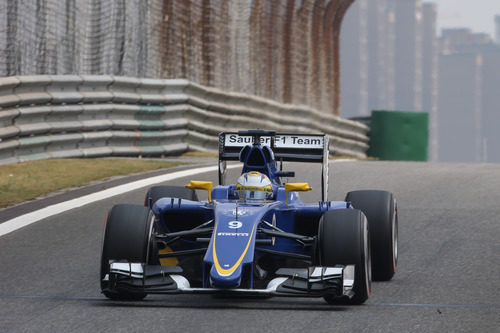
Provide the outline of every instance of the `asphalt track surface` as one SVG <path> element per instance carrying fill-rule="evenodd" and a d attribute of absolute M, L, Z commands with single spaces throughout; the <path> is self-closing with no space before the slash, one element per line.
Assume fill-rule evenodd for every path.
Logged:
<path fill-rule="evenodd" d="M 109 208 L 116 203 L 142 203 L 146 189 L 126 193 L 57 215 L 0 237 L 0 332 L 304 332 L 500 332 L 500 172 L 500 164 L 446 164 L 387 162 L 349 162 L 332 164 L 330 170 L 330 200 L 342 200 L 347 191 L 357 189 L 388 189 L 396 195 L 399 207 L 399 256 L 398 271 L 392 281 L 373 283 L 371 298 L 362 306 L 329 306 L 322 299 L 280 298 L 261 299 L 235 298 L 217 298 L 207 295 L 148 296 L 143 302 L 116 302 L 105 299 L 99 291 L 99 265 L 104 219 Z M 305 202 L 319 200 L 320 169 L 316 166 L 294 165 L 298 181 L 308 180 L 315 190 L 301 195 Z M 190 178 L 200 180 L 216 180 L 216 173 L 209 173 Z M 168 184 L 185 185 L 189 179 L 179 179 Z M 236 179 L 238 170 L 232 170 L 228 179 Z"/>

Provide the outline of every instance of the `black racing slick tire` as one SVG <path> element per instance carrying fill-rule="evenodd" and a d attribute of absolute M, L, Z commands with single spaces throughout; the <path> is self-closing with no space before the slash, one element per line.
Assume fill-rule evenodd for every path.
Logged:
<path fill-rule="evenodd" d="M 154 186 L 149 189 L 145 197 L 144 205 L 151 208 L 157 200 L 166 197 L 177 198 L 194 201 L 198 201 L 199 200 L 195 191 L 195 190 L 180 186 Z"/>
<path fill-rule="evenodd" d="M 122 260 L 134 263 L 149 263 L 151 254 L 151 236 L 154 216 L 149 208 L 143 206 L 126 204 L 114 205 L 109 213 L 106 222 L 102 252 L 100 278 L 101 276 L 101 292 L 108 298 L 115 300 L 142 300 L 146 295 L 146 293 L 117 289 L 110 285 L 110 281 L 104 281 L 105 276 L 109 273 L 109 264 L 110 260 Z"/>
<path fill-rule="evenodd" d="M 345 304 L 358 305 L 364 303 L 370 295 L 371 291 L 371 275 L 370 252 L 368 223 L 365 216 L 361 211 L 353 209 L 339 209 L 325 212 L 320 220 L 318 230 L 319 263 L 323 266 L 330 267 L 337 265 L 355 265 L 355 273 L 353 290 L 354 294 L 353 298 L 343 297 L 339 297 L 335 295 L 328 295 L 323 298 L 330 304 Z"/>
<path fill-rule="evenodd" d="M 374 281 L 390 281 L 396 272 L 398 257 L 398 214 L 396 201 L 392 193 L 386 191 L 374 190 L 361 190 L 349 192 L 346 197 L 345 201 L 350 202 L 354 208 L 363 211 L 368 220 L 370 230 L 371 238 L 372 272 Z"/>

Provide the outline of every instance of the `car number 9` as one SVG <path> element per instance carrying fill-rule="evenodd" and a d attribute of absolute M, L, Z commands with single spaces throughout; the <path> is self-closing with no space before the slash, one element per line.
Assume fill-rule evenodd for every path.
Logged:
<path fill-rule="evenodd" d="M 239 221 L 232 221 L 228 222 L 228 227 L 232 229 L 237 229 L 242 227 L 242 223 Z"/>

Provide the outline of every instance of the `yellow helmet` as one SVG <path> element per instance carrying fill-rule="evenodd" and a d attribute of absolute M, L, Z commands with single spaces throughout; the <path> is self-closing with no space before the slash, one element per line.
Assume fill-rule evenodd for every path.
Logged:
<path fill-rule="evenodd" d="M 266 175 L 256 171 L 252 171 L 247 173 L 242 174 L 238 179 L 236 186 L 236 192 L 240 200 L 263 200 L 272 198 L 273 190 L 272 185 L 270 179 Z"/>

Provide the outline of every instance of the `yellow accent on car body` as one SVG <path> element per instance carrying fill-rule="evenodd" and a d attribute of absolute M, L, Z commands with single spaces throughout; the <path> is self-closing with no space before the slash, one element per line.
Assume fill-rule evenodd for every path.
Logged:
<path fill-rule="evenodd" d="M 191 189 L 198 189 L 207 190 L 208 192 L 208 201 L 211 202 L 211 192 L 213 185 L 214 184 L 210 181 L 190 181 L 190 183 L 184 187 Z"/>
<path fill-rule="evenodd" d="M 218 273 L 222 276 L 228 276 L 232 274 L 240 265 L 248 250 L 250 246 L 255 230 L 255 225 L 251 233 L 246 246 L 241 255 L 234 265 L 231 267 L 227 269 L 222 268 L 218 260 L 216 252 L 216 235 L 215 238 L 214 236 L 212 250 L 213 248 L 213 256 L 214 264 Z M 215 230 L 213 234 L 217 235 L 217 230 Z"/>
<path fill-rule="evenodd" d="M 160 264 L 163 266 L 177 266 L 179 263 L 178 259 L 175 257 L 171 257 L 167 258 L 160 258 Z M 165 247 L 165 248 L 158 251 L 159 254 L 164 254 L 173 252 L 173 250 L 168 246 Z"/>
<path fill-rule="evenodd" d="M 289 183 L 285 184 L 286 198 L 286 204 L 288 204 L 289 192 L 294 191 L 308 191 L 313 190 L 307 182 L 304 183 Z"/>

